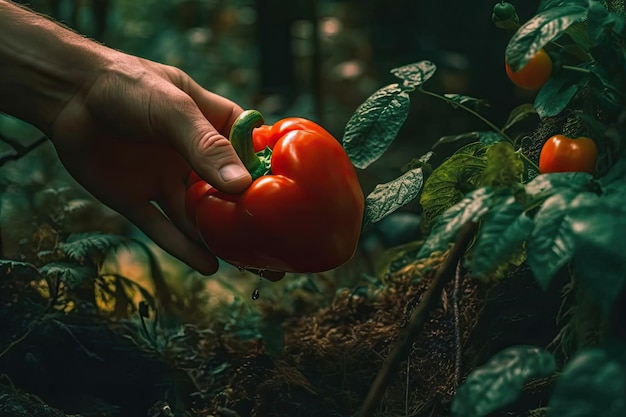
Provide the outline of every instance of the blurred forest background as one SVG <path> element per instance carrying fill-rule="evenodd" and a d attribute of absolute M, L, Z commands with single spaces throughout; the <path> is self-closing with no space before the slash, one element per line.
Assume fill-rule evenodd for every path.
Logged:
<path fill-rule="evenodd" d="M 523 91 L 515 90 L 504 74 L 503 51 L 510 34 L 494 27 L 490 19 L 494 2 L 392 0 L 32 0 L 24 3 L 36 10 L 51 16 L 82 33 L 123 51 L 183 69 L 206 88 L 233 100 L 245 108 L 258 108 L 270 123 L 283 116 L 298 116 L 310 118 L 322 124 L 338 138 L 342 137 L 346 123 L 358 105 L 379 87 L 394 81 L 389 69 L 421 60 L 430 60 L 439 67 L 437 74 L 427 87 L 438 92 L 462 94 L 484 99 L 493 106 L 486 110 L 486 115 L 495 122 L 503 121 L 511 109 L 528 98 Z M 367 173 L 363 173 L 366 192 L 377 183 L 394 178 L 408 155 L 422 155 L 439 137 L 484 128 L 477 120 L 431 99 L 414 95 L 409 118 L 392 148 Z M 522 21 L 534 13 L 539 1 L 520 1 L 516 6 Z M 15 129 L 12 122 L 0 121 L 0 129 Z"/>

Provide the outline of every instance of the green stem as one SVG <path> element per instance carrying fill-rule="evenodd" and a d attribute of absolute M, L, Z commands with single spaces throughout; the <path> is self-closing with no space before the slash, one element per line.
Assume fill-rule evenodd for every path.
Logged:
<path fill-rule="evenodd" d="M 261 168 L 263 164 L 261 160 L 254 150 L 252 138 L 252 133 L 253 129 L 259 127 L 264 123 L 264 119 L 260 112 L 256 110 L 245 110 L 234 122 L 230 132 L 230 141 L 240 159 L 251 174 L 255 179 L 255 173 Z"/>
<path fill-rule="evenodd" d="M 422 93 L 439 99 L 444 101 L 453 106 L 458 107 L 464 110 L 480 120 L 484 123 L 490 128 L 494 131 L 501 135 L 504 139 L 512 145 L 514 145 L 514 141 L 500 128 L 474 110 L 464 105 L 439 94 L 429 91 L 419 87 L 418 90 Z M 518 154 L 526 164 L 530 165 L 533 168 L 539 173 L 539 167 L 525 155 L 520 152 Z"/>
<path fill-rule="evenodd" d="M 464 110 L 480 120 L 484 123 L 490 128 L 499 134 L 504 138 L 510 143 L 513 144 L 513 140 L 501 129 L 484 117 L 477 112 L 470 108 L 449 98 L 430 91 L 422 89 L 421 87 L 417 89 L 423 93 L 432 97 L 434 97 L 444 101 L 453 106 L 458 107 Z"/>
<path fill-rule="evenodd" d="M 563 69 L 571 71 L 579 72 L 587 74 L 591 72 L 587 69 L 574 66 L 567 65 L 563 65 L 562 68 Z"/>

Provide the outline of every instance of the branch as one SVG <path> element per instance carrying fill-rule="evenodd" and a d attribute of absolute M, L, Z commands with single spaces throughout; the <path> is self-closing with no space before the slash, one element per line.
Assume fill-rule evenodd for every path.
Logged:
<path fill-rule="evenodd" d="M 11 151 L 4 155 L 0 156 L 0 167 L 6 163 L 10 161 L 17 160 L 21 158 L 29 153 L 44 143 L 48 141 L 48 137 L 44 136 L 41 137 L 30 144 L 25 146 L 20 143 L 15 139 L 9 138 L 4 135 L 0 134 L 0 141 L 4 142 L 13 148 L 13 153 Z"/>
<path fill-rule="evenodd" d="M 464 254 L 467 247 L 477 231 L 477 224 L 469 221 L 462 228 L 453 247 L 440 267 L 431 284 L 430 288 L 424 293 L 420 302 L 411 315 L 408 325 L 398 337 L 394 346 L 370 388 L 359 414 L 359 417 L 367 417 L 372 416 L 390 381 L 399 363 L 407 356 L 409 349 L 415 338 L 422 330 L 431 313 L 438 305 L 444 288 L 455 276 L 456 266 Z"/>

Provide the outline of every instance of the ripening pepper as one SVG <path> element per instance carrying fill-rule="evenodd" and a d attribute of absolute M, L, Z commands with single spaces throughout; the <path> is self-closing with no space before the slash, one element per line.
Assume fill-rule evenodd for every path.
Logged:
<path fill-rule="evenodd" d="M 271 126 L 265 124 L 259 111 L 247 110 L 235 121 L 230 136 L 231 142 L 245 166 L 252 173 L 253 183 L 241 194 L 228 194 L 220 192 L 192 173 L 188 182 L 186 205 L 187 215 L 196 225 L 203 242 L 218 257 L 236 266 L 248 269 L 306 273 L 324 271 L 338 267 L 350 259 L 355 252 L 360 235 L 364 205 L 364 198 L 354 167 L 340 143 L 322 127 L 309 120 L 293 117 L 283 119 Z"/>

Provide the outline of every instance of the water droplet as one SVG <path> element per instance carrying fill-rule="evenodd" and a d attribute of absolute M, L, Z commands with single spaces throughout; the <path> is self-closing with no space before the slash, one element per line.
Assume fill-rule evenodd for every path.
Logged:
<path fill-rule="evenodd" d="M 240 272 L 244 272 L 245 270 L 245 268 L 241 266 L 237 266 L 237 267 L 239 271 Z"/>
<path fill-rule="evenodd" d="M 255 288 L 251 296 L 252 300 L 257 300 L 260 296 L 260 292 L 258 288 Z"/>
<path fill-rule="evenodd" d="M 262 270 L 259 270 L 258 272 L 258 276 L 260 280 L 264 277 L 264 272 L 266 271 Z"/>

